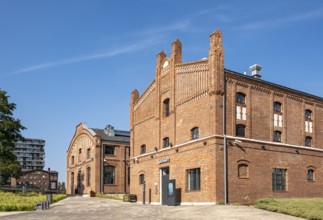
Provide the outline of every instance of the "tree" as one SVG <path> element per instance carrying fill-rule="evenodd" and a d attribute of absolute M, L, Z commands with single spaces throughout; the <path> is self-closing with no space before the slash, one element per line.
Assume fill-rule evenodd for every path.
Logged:
<path fill-rule="evenodd" d="M 65 184 L 65 182 L 59 182 L 58 185 L 58 191 L 66 191 Z"/>
<path fill-rule="evenodd" d="M 9 102 L 9 97 L 7 94 L 7 92 L 0 89 L 0 184 L 4 183 L 11 177 L 18 178 L 21 174 L 21 170 L 20 165 L 16 157 L 13 153 L 15 147 L 15 143 L 19 140 L 24 140 L 21 134 L 21 130 L 27 129 L 21 125 L 20 120 L 13 117 L 13 112 L 16 108 L 16 104 Z"/>

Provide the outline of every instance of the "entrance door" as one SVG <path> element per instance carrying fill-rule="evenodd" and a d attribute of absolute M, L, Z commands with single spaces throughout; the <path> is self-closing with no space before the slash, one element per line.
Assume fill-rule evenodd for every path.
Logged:
<path fill-rule="evenodd" d="M 166 205 L 167 204 L 167 200 L 168 188 L 167 190 L 169 179 L 169 167 L 165 167 L 167 168 L 162 168 L 161 171 L 161 187 L 162 191 L 161 194 L 162 200 L 161 198 L 162 202 L 162 205 Z"/>

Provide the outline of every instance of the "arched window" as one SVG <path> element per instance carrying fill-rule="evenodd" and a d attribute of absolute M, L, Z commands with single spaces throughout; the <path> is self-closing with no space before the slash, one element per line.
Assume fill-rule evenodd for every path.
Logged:
<path fill-rule="evenodd" d="M 308 136 L 305 138 L 305 146 L 311 147 L 312 145 L 312 138 Z"/>
<path fill-rule="evenodd" d="M 238 177 L 241 178 L 248 178 L 249 176 L 248 164 L 239 164 L 238 167 Z"/>
<path fill-rule="evenodd" d="M 236 103 L 243 104 L 245 104 L 245 94 L 241 93 L 237 93 L 236 96 Z"/>
<path fill-rule="evenodd" d="M 140 154 L 145 154 L 146 152 L 146 145 L 142 145 L 140 148 Z"/>
<path fill-rule="evenodd" d="M 139 184 L 144 184 L 145 180 L 144 178 L 144 174 L 140 174 L 139 177 Z"/>
<path fill-rule="evenodd" d="M 241 137 L 245 137 L 245 128 L 246 126 L 242 124 L 238 124 L 237 126 L 236 124 L 236 136 Z"/>
<path fill-rule="evenodd" d="M 281 132 L 279 131 L 274 131 L 274 141 L 277 142 L 281 142 Z"/>
<path fill-rule="evenodd" d="M 165 117 L 169 116 L 170 112 L 170 99 L 168 98 L 164 100 L 163 103 L 163 116 Z"/>
<path fill-rule="evenodd" d="M 163 139 L 163 148 L 166 148 L 170 146 L 169 139 L 170 138 L 166 137 Z"/>
<path fill-rule="evenodd" d="M 74 165 L 74 156 L 72 156 L 71 159 L 71 165 Z"/>
<path fill-rule="evenodd" d="M 90 186 L 91 184 L 91 168 L 89 167 L 87 167 L 87 186 Z"/>
<path fill-rule="evenodd" d="M 307 172 L 307 180 L 312 181 L 314 181 L 314 169 L 308 169 Z"/>
<path fill-rule="evenodd" d="M 200 138 L 199 137 L 199 128 L 197 127 L 195 127 L 191 129 L 191 138 L 192 140 Z"/>
<path fill-rule="evenodd" d="M 274 102 L 273 104 L 273 108 L 274 112 L 280 112 L 281 114 L 282 110 L 282 104 L 279 102 Z"/>
<path fill-rule="evenodd" d="M 115 184 L 115 167 L 113 166 L 105 166 L 104 169 L 104 184 Z"/>

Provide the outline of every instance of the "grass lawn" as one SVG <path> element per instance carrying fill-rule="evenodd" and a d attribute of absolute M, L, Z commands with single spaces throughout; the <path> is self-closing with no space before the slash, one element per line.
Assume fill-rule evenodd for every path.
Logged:
<path fill-rule="evenodd" d="M 1 192 L 0 190 L 0 211 L 30 211 L 35 210 L 35 207 L 37 202 L 46 201 L 46 196 L 38 193 L 17 193 Z M 63 199 L 67 197 L 65 194 L 53 194 L 53 202 L 56 202 Z"/>
<path fill-rule="evenodd" d="M 293 199 L 275 199 L 269 198 L 271 199 L 260 199 L 256 201 L 255 206 L 257 208 L 264 209 L 270 211 L 277 212 L 304 218 L 312 220 L 323 220 L 323 199 L 321 198 L 315 198 Z"/>

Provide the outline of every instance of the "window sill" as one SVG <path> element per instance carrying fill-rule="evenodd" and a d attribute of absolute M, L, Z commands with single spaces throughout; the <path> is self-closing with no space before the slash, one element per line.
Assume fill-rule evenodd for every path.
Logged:
<path fill-rule="evenodd" d="M 238 177 L 238 179 L 249 179 L 249 177 Z"/>
<path fill-rule="evenodd" d="M 117 186 L 117 184 L 109 184 L 105 183 L 104 185 L 111 186 Z"/>

